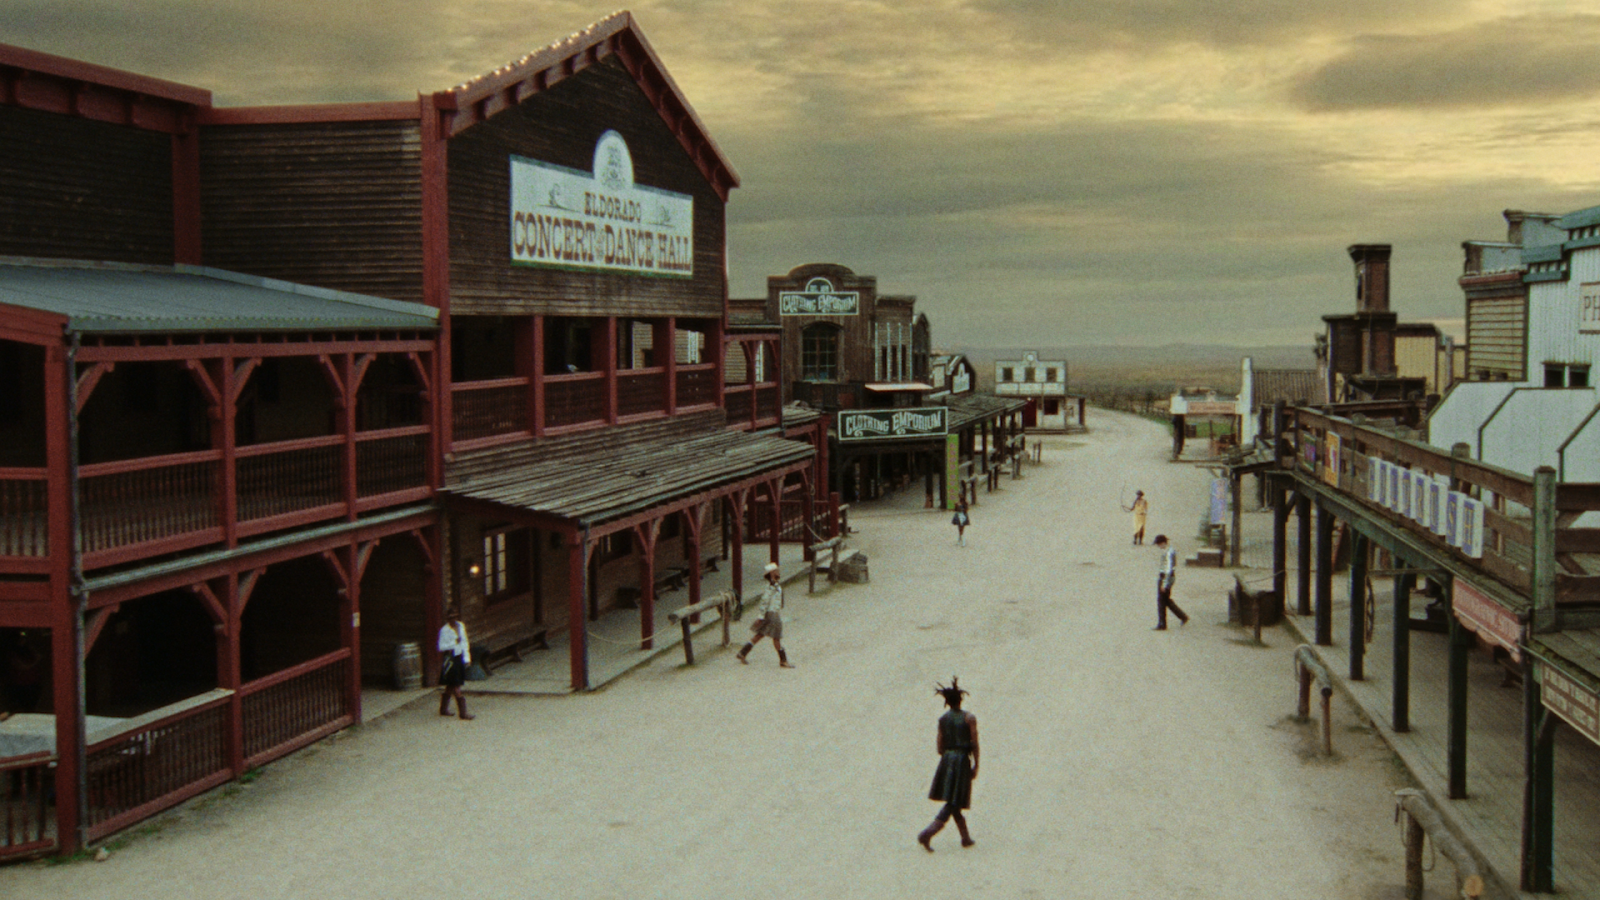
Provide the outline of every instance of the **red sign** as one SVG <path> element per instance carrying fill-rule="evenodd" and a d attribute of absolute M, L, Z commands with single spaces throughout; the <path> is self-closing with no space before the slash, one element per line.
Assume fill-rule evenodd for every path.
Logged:
<path fill-rule="evenodd" d="M 1600 697 L 1546 663 L 1540 666 L 1541 680 L 1541 703 L 1593 742 L 1600 744 Z"/>
<path fill-rule="evenodd" d="M 1457 579 L 1454 583 L 1452 602 L 1455 615 L 1472 631 L 1497 643 L 1508 650 L 1513 660 L 1521 661 L 1520 646 L 1522 627 L 1515 616 L 1464 581 Z"/>

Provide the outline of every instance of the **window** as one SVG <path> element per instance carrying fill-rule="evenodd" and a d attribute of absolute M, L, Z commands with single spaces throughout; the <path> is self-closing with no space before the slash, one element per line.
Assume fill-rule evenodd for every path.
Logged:
<path fill-rule="evenodd" d="M 1058 369 L 1054 368 L 1046 368 L 1046 382 L 1055 383 L 1058 379 Z"/>
<path fill-rule="evenodd" d="M 1561 364 L 1546 363 L 1544 367 L 1544 386 L 1548 388 L 1557 388 L 1565 386 L 1565 366 Z"/>
<path fill-rule="evenodd" d="M 1010 367 L 1003 367 L 1001 370 L 1001 381 L 1006 382 L 1010 382 L 1014 381 L 1014 369 Z"/>
<path fill-rule="evenodd" d="M 838 329 L 832 325 L 817 323 L 806 327 L 802 333 L 801 379 L 807 381 L 837 381 L 839 377 L 838 362 Z"/>
<path fill-rule="evenodd" d="M 529 533 L 524 529 L 500 528 L 485 533 L 482 540 L 483 558 L 481 574 L 483 595 L 486 602 L 496 602 L 527 590 L 529 584 L 530 560 Z"/>
<path fill-rule="evenodd" d="M 544 320 L 545 374 L 553 374 L 592 371 L 592 322 L 586 319 L 563 317 L 548 317 Z"/>
<path fill-rule="evenodd" d="M 1024 380 L 1026 382 L 1031 383 L 1035 381 L 1036 371 L 1032 366 L 1025 369 Z"/>
<path fill-rule="evenodd" d="M 1567 385 L 1570 387 L 1588 387 L 1590 384 L 1588 365 L 1573 365 L 1568 367 L 1568 374 Z"/>
<path fill-rule="evenodd" d="M 1046 398 L 1043 403 L 1043 415 L 1053 417 L 1060 414 L 1060 401 L 1053 398 Z"/>

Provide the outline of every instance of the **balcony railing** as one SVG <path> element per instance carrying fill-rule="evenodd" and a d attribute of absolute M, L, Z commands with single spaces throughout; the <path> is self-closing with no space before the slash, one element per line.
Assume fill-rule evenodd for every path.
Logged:
<path fill-rule="evenodd" d="M 254 681 L 241 687 L 245 762 L 247 766 L 256 766 L 289 753 L 349 724 L 353 719 L 348 700 L 350 649 L 344 648 Z"/>
<path fill-rule="evenodd" d="M 278 516 L 339 503 L 343 498 L 344 439 L 341 434 L 293 441 L 242 447 L 238 449 L 238 517 L 241 522 Z"/>
<path fill-rule="evenodd" d="M 527 395 L 528 380 L 525 376 L 484 381 L 458 383 L 451 386 L 455 441 L 467 441 L 529 431 Z"/>
<path fill-rule="evenodd" d="M 196 537 L 191 543 L 203 543 L 220 537 L 221 511 L 218 499 L 222 451 L 212 450 L 81 466 L 79 473 L 82 547 L 86 555 L 130 545 L 157 542 L 181 536 Z"/>
<path fill-rule="evenodd" d="M 41 468 L 0 468 L 0 557 L 44 557 L 48 555 L 47 501 L 48 497 L 46 470 Z"/>
<path fill-rule="evenodd" d="M 606 418 L 606 390 L 604 373 L 576 373 L 548 376 L 544 379 L 545 413 L 545 427 L 560 428 L 580 425 L 591 422 L 603 422 Z"/>
<path fill-rule="evenodd" d="M 677 404 L 680 408 L 716 404 L 721 386 L 715 363 L 679 366 L 676 373 L 676 390 Z"/>
<path fill-rule="evenodd" d="M 660 413 L 666 411 L 666 370 L 662 368 L 619 371 L 617 381 L 618 415 L 623 417 L 655 412 Z"/>
<path fill-rule="evenodd" d="M 1367 513 L 1407 532 L 1417 542 L 1468 561 L 1516 592 L 1526 594 L 1531 591 L 1534 483 L 1530 477 L 1359 425 L 1349 420 L 1298 408 L 1291 409 L 1286 428 L 1296 456 L 1287 462 L 1305 475 L 1337 488 L 1343 500 L 1360 505 Z M 1388 463 L 1408 473 L 1424 473 L 1427 483 L 1468 496 L 1482 504 L 1481 556 L 1471 555 L 1416 518 L 1400 515 L 1372 498 L 1379 493 L 1373 484 L 1374 460 Z M 1564 483 L 1556 485 L 1557 523 L 1554 538 L 1556 554 L 1600 552 L 1600 529 L 1563 526 L 1585 511 L 1600 510 L 1600 485 Z M 1600 577 L 1563 572 L 1557 574 L 1557 604 L 1600 603 Z"/>
<path fill-rule="evenodd" d="M 53 798 L 55 758 L 49 751 L 24 756 L 0 759 L 0 860 L 18 859 L 47 853 L 57 848 Z"/>

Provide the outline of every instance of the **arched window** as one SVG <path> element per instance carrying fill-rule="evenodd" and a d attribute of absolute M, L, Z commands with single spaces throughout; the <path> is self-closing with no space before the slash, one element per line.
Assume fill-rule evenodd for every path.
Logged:
<path fill-rule="evenodd" d="M 838 356 L 839 328 L 830 324 L 818 323 L 807 326 L 802 333 L 801 379 L 805 381 L 837 381 L 839 377 Z"/>

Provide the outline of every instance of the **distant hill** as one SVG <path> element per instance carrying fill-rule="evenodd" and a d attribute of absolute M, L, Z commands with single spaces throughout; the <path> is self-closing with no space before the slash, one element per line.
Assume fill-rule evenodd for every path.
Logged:
<path fill-rule="evenodd" d="M 1241 359 L 1250 356 L 1256 368 L 1311 369 L 1316 365 L 1311 345 L 1246 347 L 1206 344 L 1172 344 L 1158 347 L 1137 347 L 1096 345 L 1048 348 L 941 347 L 939 352 L 964 354 L 973 364 L 978 376 L 978 390 L 992 390 L 995 360 L 1020 358 L 1024 350 L 1038 350 L 1040 360 L 1066 360 L 1069 392 L 1089 395 L 1096 403 L 1113 395 L 1166 397 L 1178 386 L 1209 386 L 1230 394 L 1238 390 Z"/>

